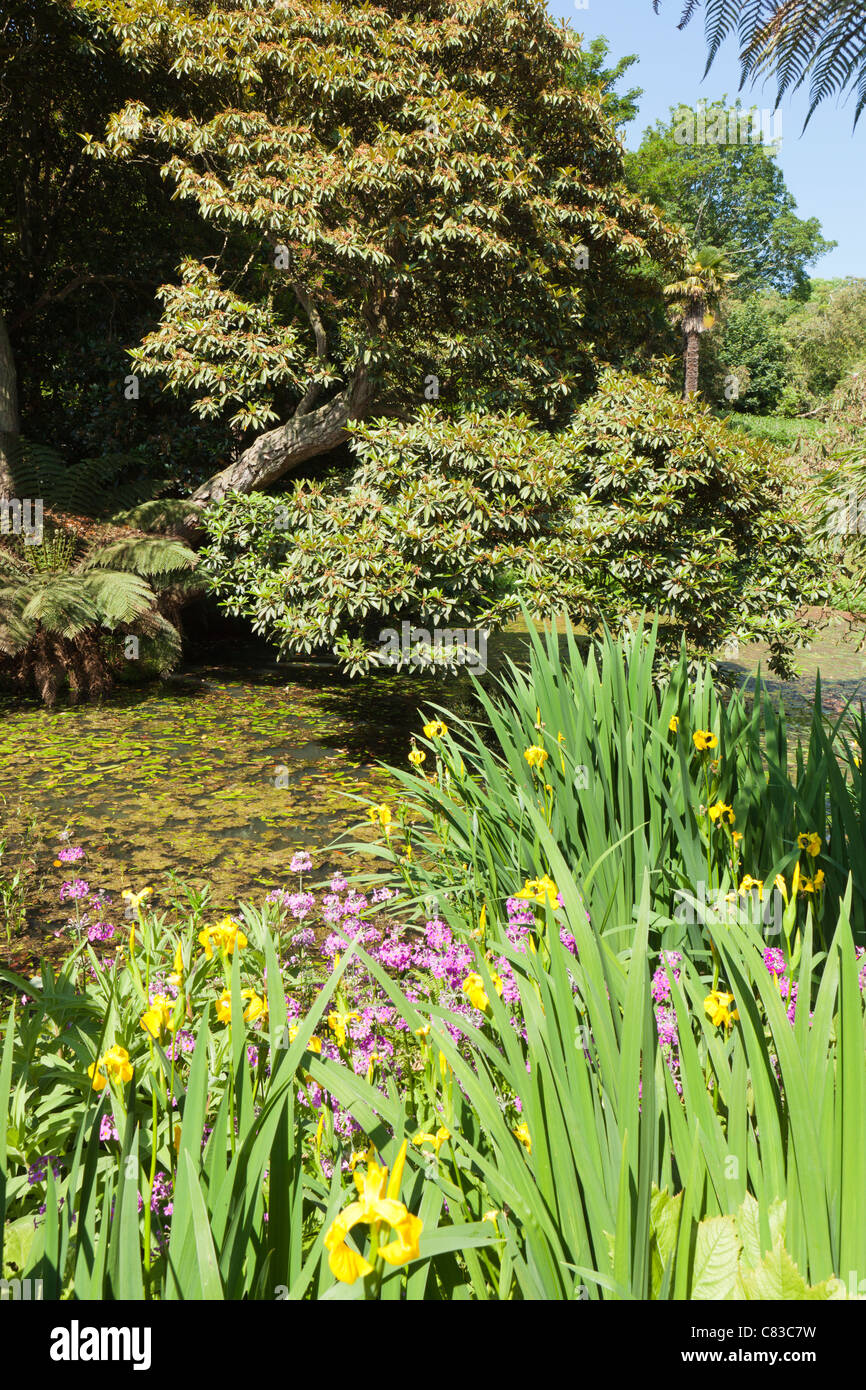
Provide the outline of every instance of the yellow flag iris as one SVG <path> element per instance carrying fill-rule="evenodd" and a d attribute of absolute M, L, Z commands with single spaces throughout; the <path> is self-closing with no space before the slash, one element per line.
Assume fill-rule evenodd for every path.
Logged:
<path fill-rule="evenodd" d="M 152 997 L 148 1010 L 141 1016 L 140 1025 L 155 1039 L 159 1037 L 164 1030 L 173 1031 L 171 1020 L 177 1002 L 164 995 L 158 994 Z"/>
<path fill-rule="evenodd" d="M 423 1223 L 398 1199 L 407 1146 L 404 1139 L 389 1181 L 387 1168 L 370 1159 L 365 1174 L 353 1173 L 359 1198 L 338 1215 L 325 1235 L 324 1244 L 329 1254 L 329 1267 L 337 1279 L 351 1284 L 359 1277 L 373 1272 L 374 1265 L 362 1255 L 345 1244 L 347 1235 L 359 1223 L 368 1224 L 374 1240 L 376 1255 L 393 1266 L 400 1266 L 419 1256 L 419 1241 Z M 390 1227 L 394 1234 L 393 1240 L 384 1245 L 377 1243 L 382 1226 Z"/>
<path fill-rule="evenodd" d="M 216 925 L 206 928 L 199 934 L 198 939 L 204 950 L 207 960 L 213 959 L 215 949 L 227 956 L 231 956 L 236 948 L 243 949 L 248 945 L 248 939 L 238 925 L 229 917 L 225 917 Z"/>
<path fill-rule="evenodd" d="M 115 1084 L 124 1084 L 132 1078 L 133 1070 L 126 1050 L 118 1045 L 114 1045 L 88 1067 L 88 1075 L 91 1079 L 93 1090 L 100 1091 L 105 1088 L 109 1081 Z"/>
<path fill-rule="evenodd" d="M 531 901 L 543 906 L 546 902 L 550 907 L 557 907 L 559 892 L 556 884 L 546 873 L 542 878 L 526 879 L 523 889 L 516 896 L 520 899 Z"/>

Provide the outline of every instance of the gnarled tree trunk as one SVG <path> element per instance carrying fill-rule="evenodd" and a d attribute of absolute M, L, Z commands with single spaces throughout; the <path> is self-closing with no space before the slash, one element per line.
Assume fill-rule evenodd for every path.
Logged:
<path fill-rule="evenodd" d="M 190 500 L 198 509 L 233 492 L 249 493 L 265 486 L 291 471 L 305 461 L 337 446 L 348 438 L 347 425 L 351 420 L 363 418 L 370 404 L 371 392 L 366 368 L 359 367 L 350 383 L 334 398 L 317 409 L 295 414 L 291 420 L 260 435 L 235 462 L 200 486 Z"/>
<path fill-rule="evenodd" d="M 17 382 L 14 358 L 4 315 L 0 312 L 0 501 L 11 498 L 14 493 L 13 467 L 19 444 L 19 430 Z"/>

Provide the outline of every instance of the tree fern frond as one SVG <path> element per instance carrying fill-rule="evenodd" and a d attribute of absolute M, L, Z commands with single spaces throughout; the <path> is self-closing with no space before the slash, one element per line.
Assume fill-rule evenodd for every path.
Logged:
<path fill-rule="evenodd" d="M 81 581 L 67 575 L 42 577 L 31 586 L 35 590 L 24 605 L 22 618 L 25 622 L 40 623 L 46 630 L 70 639 L 99 623 L 100 615 L 96 602 Z"/>
<path fill-rule="evenodd" d="M 705 27 L 708 55 L 704 76 L 708 73 L 722 43 L 735 30 L 740 44 L 741 87 L 772 74 L 777 79 L 777 104 L 788 91 L 796 91 L 808 78 L 810 86 L 810 107 L 804 123 L 804 130 L 818 105 L 849 88 L 856 92 L 854 127 L 866 105 L 864 77 L 866 70 L 866 12 L 862 0 L 744 0 L 706 0 Z M 687 26 L 702 0 L 685 0 L 678 28 Z M 654 11 L 659 13 L 659 0 L 654 0 Z"/>
<path fill-rule="evenodd" d="M 64 474 L 65 466 L 62 456 L 51 447 L 30 441 L 22 436 L 12 467 L 14 495 L 24 498 L 50 497 Z"/>
<path fill-rule="evenodd" d="M 0 643 L 0 650 L 9 655 L 13 655 L 22 650 L 29 642 L 35 629 L 35 625 L 27 622 L 23 617 L 24 601 L 19 587 L 9 588 L 0 588 Z"/>
<path fill-rule="evenodd" d="M 112 523 L 132 527 L 136 529 L 159 533 L 180 526 L 191 512 L 190 503 L 184 499 L 170 498 L 157 498 L 147 500 L 126 510 L 114 513 L 110 519 Z"/>
<path fill-rule="evenodd" d="M 855 125 L 866 104 L 866 63 L 864 63 L 859 75 L 856 88 L 856 93 L 857 99 L 855 109 L 854 121 Z"/>
<path fill-rule="evenodd" d="M 82 563 L 82 570 L 101 568 L 129 571 L 141 575 L 165 574 L 194 568 L 198 562 L 196 554 L 179 541 L 160 537 L 133 535 L 119 538 L 91 552 Z"/>
<path fill-rule="evenodd" d="M 24 575 L 29 573 L 31 568 L 24 555 L 20 554 L 17 546 L 7 545 L 0 545 L 0 575 Z"/>
<path fill-rule="evenodd" d="M 33 637 L 34 629 L 32 625 L 28 625 L 13 614 L 7 612 L 0 622 L 0 652 L 8 656 L 14 656 L 25 649 Z"/>
<path fill-rule="evenodd" d="M 69 464 L 57 451 L 47 446 L 22 439 L 18 457 L 12 469 L 16 496 L 42 499 L 45 505 L 65 514 L 103 519 L 120 509 L 134 506 L 153 494 L 153 483 L 142 475 L 141 459 L 135 455 L 110 453 Z"/>
<path fill-rule="evenodd" d="M 147 612 L 155 603 L 155 595 L 145 580 L 138 575 L 127 571 L 99 569 L 82 573 L 78 579 L 97 611 L 98 620 L 111 628 L 133 622 Z"/>
<path fill-rule="evenodd" d="M 814 107 L 836 91 L 840 91 L 866 69 L 866 20 L 863 20 L 856 32 L 836 26 L 833 32 L 829 33 L 818 48 L 810 76 L 810 95 Z"/>
<path fill-rule="evenodd" d="M 143 615 L 135 624 L 135 630 L 154 644 L 154 654 L 162 670 L 168 670 L 176 663 L 181 654 L 181 637 L 177 629 L 165 616 L 154 609 Z"/>

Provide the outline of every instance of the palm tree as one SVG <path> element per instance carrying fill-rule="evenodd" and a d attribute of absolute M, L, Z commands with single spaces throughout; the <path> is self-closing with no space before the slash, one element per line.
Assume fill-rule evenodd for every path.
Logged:
<path fill-rule="evenodd" d="M 741 88 L 748 79 L 753 83 L 773 72 L 778 84 L 777 105 L 787 90 L 797 90 L 809 77 L 810 105 L 804 124 L 804 130 L 817 106 L 829 96 L 855 87 L 854 127 L 866 103 L 866 13 L 862 0 L 754 0 L 746 6 L 739 0 L 707 0 L 705 29 L 709 53 L 705 76 L 723 40 L 735 29 L 740 43 Z M 685 28 L 701 0 L 685 0 L 678 28 Z M 653 0 L 653 8 L 658 13 L 660 0 Z"/>
<path fill-rule="evenodd" d="M 674 313 L 674 321 L 682 324 L 685 347 L 684 353 L 685 371 L 684 398 L 687 399 L 698 390 L 700 335 L 713 325 L 714 319 L 713 309 L 717 303 L 727 283 L 737 278 L 735 274 L 725 269 L 727 263 L 725 253 L 712 246 L 706 246 L 694 254 L 683 279 L 664 287 L 664 294 L 671 303 Z"/>

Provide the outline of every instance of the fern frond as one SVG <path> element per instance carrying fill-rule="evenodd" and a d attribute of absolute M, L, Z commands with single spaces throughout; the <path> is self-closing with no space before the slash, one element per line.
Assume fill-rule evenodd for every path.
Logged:
<path fill-rule="evenodd" d="M 114 513 L 109 519 L 112 523 L 150 532 L 163 532 L 182 525 L 192 508 L 187 500 L 172 498 L 158 498 L 148 500 L 127 510 Z"/>
<path fill-rule="evenodd" d="M 96 602 L 80 579 L 69 575 L 49 575 L 37 577 L 20 591 L 23 604 L 22 619 L 30 623 L 41 623 L 46 630 L 71 639 L 100 622 L 100 614 Z"/>
<path fill-rule="evenodd" d="M 196 554 L 179 541 L 158 537 L 132 535 L 116 539 L 90 553 L 81 564 L 82 571 L 96 568 L 119 569 L 143 575 L 165 574 L 194 568 L 198 562 Z"/>
<path fill-rule="evenodd" d="M 856 92 L 854 127 L 866 105 L 866 10 L 861 0 L 706 0 L 705 29 L 708 56 L 704 76 L 708 73 L 724 40 L 736 31 L 740 46 L 741 86 L 771 74 L 777 79 L 777 104 L 785 93 L 796 90 L 809 79 L 810 104 L 804 125 L 804 130 L 817 107 L 831 96 L 852 89 Z M 700 4 L 700 0 L 685 0 L 678 28 L 685 28 Z M 654 11 L 659 12 L 659 0 L 653 0 Z"/>
<path fill-rule="evenodd" d="M 143 615 L 135 624 L 135 630 L 154 644 L 154 653 L 162 671 L 167 670 L 177 662 L 181 655 L 182 646 L 180 634 L 177 629 L 164 615 L 153 609 Z"/>
<path fill-rule="evenodd" d="M 104 519 L 121 509 L 133 507 L 153 495 L 153 482 L 142 475 L 142 460 L 134 455 L 116 453 L 85 459 L 69 465 L 55 449 L 23 439 L 12 471 L 16 496 L 38 498 L 57 512 L 96 519 Z"/>
<path fill-rule="evenodd" d="M 85 572 L 78 578 L 97 608 L 100 622 L 111 628 L 121 623 L 128 624 L 139 618 L 155 604 L 154 592 L 142 577 L 126 571 L 99 569 Z"/>
<path fill-rule="evenodd" d="M 0 594 L 0 651 L 11 657 L 26 648 L 35 631 L 35 625 L 25 621 L 22 615 L 21 591 L 17 588 L 2 588 Z"/>
<path fill-rule="evenodd" d="M 18 546 L 10 545 L 0 545 L 0 576 L 22 576 L 31 573 L 31 567 L 25 555 L 21 553 Z"/>

